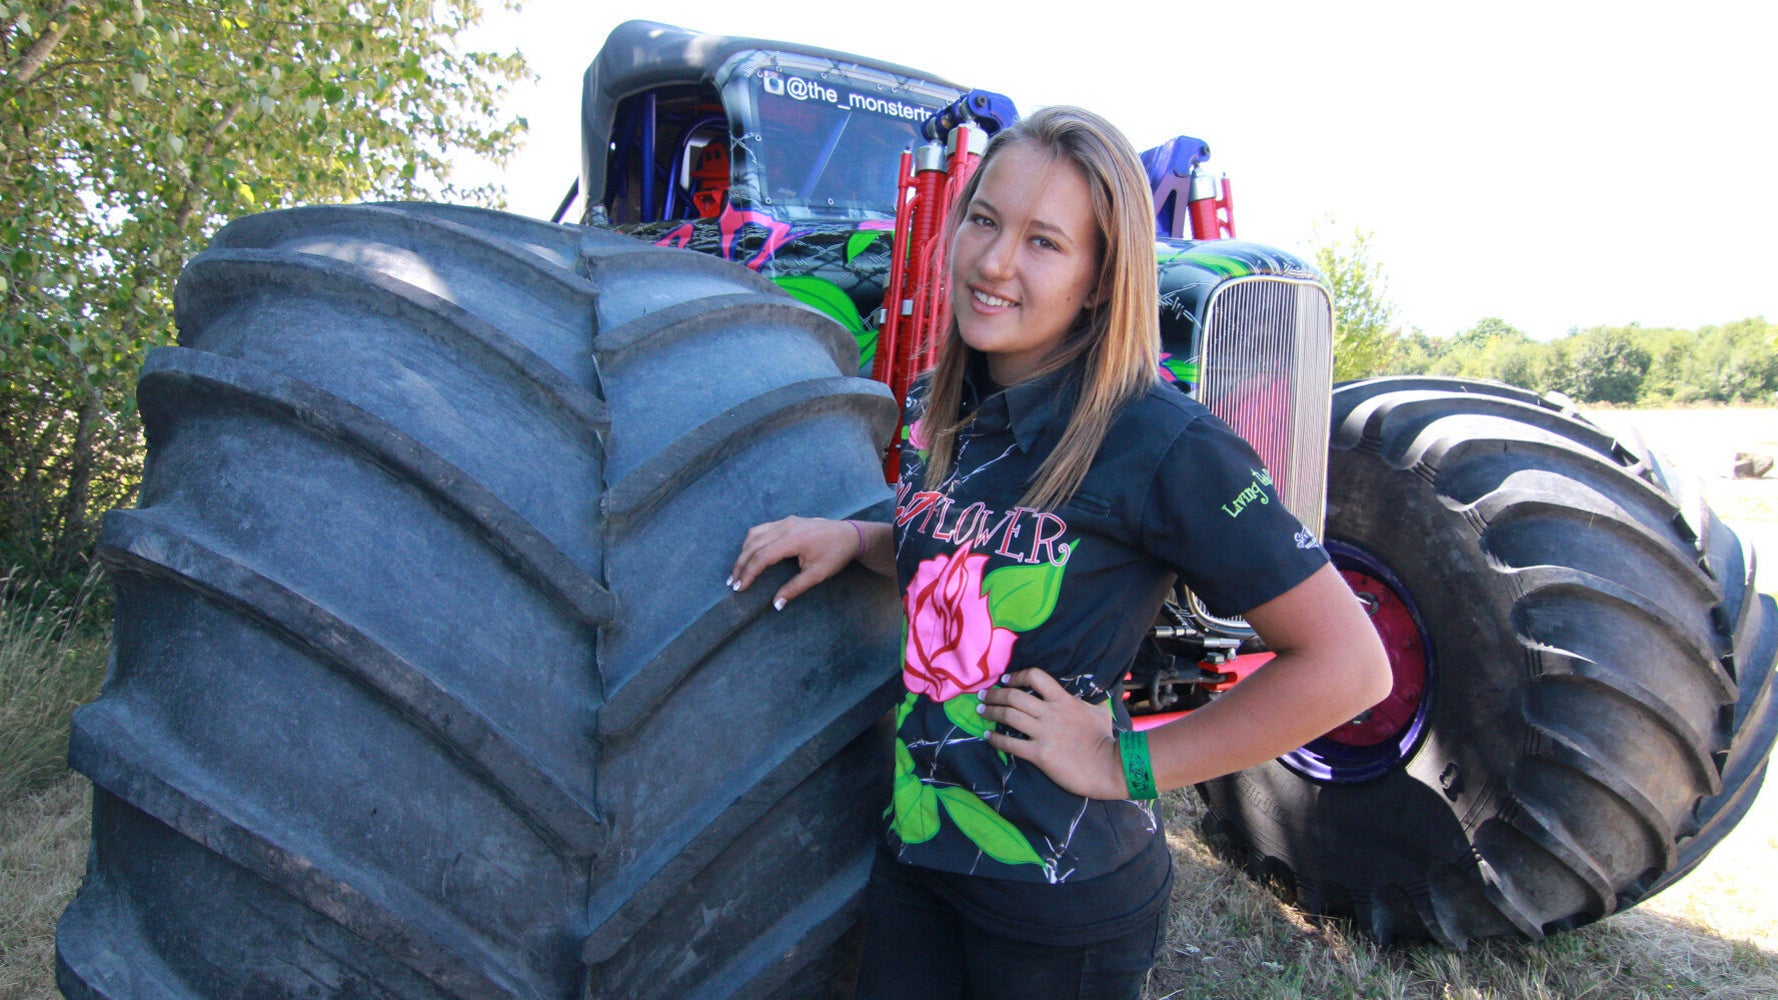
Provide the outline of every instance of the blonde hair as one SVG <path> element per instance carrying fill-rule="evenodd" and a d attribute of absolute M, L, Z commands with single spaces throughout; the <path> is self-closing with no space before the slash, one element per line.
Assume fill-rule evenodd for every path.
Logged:
<path fill-rule="evenodd" d="M 1088 185 L 1102 252 L 1091 306 L 1033 377 L 1069 366 L 1077 366 L 1078 391 L 1062 437 L 1028 485 L 1021 505 L 1048 510 L 1067 502 L 1078 488 L 1119 410 L 1156 383 L 1159 360 L 1158 294 L 1154 250 L 1154 209 L 1146 172 L 1130 142 L 1106 119 L 1078 107 L 1046 107 L 996 134 L 974 174 L 960 192 L 949 220 L 953 240 L 989 164 L 1003 151 L 1018 146 L 1038 149 L 1079 169 Z M 924 486 L 937 490 L 949 474 L 958 434 L 965 422 L 959 414 L 965 372 L 977 352 L 963 342 L 953 314 L 932 372 L 922 423 L 930 447 Z"/>

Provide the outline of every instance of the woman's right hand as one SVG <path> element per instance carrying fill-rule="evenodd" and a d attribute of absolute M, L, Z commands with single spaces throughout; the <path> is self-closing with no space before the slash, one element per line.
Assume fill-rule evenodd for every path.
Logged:
<path fill-rule="evenodd" d="M 887 529 L 885 525 L 793 516 L 756 526 L 749 530 L 727 584 L 736 592 L 746 590 L 766 568 L 784 559 L 796 558 L 799 571 L 777 591 L 773 600 L 773 607 L 781 611 L 786 603 L 838 572 L 869 547 L 866 530 Z"/>

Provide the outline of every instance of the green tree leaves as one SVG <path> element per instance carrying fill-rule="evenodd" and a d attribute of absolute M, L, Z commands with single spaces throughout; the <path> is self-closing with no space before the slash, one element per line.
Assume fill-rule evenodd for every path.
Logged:
<path fill-rule="evenodd" d="M 1380 373 L 1395 354 L 1398 332 L 1394 307 L 1387 294 L 1388 281 L 1381 264 L 1374 257 L 1370 242 L 1374 234 L 1354 228 L 1349 235 L 1336 237 L 1325 232 L 1333 226 L 1331 219 L 1314 231 L 1314 263 L 1328 284 L 1332 294 L 1335 326 L 1334 378 L 1341 381 Z"/>
<path fill-rule="evenodd" d="M 523 122 L 496 120 L 501 94 L 525 69 L 518 56 L 459 50 L 454 39 L 480 15 L 474 0 L 347 2 L 340 0 L 262 0 L 250 5 L 199 7 L 176 0 L 0 0 L 0 262 L 0 459 L 13 474 L 0 483 L 0 566 L 19 566 L 37 580 L 79 579 L 103 509 L 127 502 L 138 474 L 141 444 L 132 401 L 133 379 L 147 349 L 172 340 L 171 295 L 179 267 L 224 220 L 250 212 L 302 203 L 440 194 L 454 200 L 492 201 L 490 190 L 455 190 L 448 180 L 448 157 L 465 149 L 499 160 L 514 150 Z"/>
<path fill-rule="evenodd" d="M 1758 317 L 1693 331 L 1632 326 L 1577 329 L 1564 338 L 1540 344 L 1497 318 L 1488 318 L 1449 339 L 1430 338 L 1417 331 L 1402 338 L 1397 358 L 1387 371 L 1404 374 L 1421 373 L 1496 380 L 1543 392 L 1562 392 L 1582 403 L 1655 404 L 1670 402 L 1778 403 L 1778 327 Z"/>
<path fill-rule="evenodd" d="M 1347 379 L 1379 374 L 1427 374 L 1495 380 L 1542 392 L 1562 392 L 1582 403 L 1750 402 L 1778 404 L 1778 327 L 1760 316 L 1694 331 L 1630 326 L 1573 329 L 1562 339 L 1539 343 L 1498 317 L 1488 317 L 1449 338 L 1432 337 L 1418 330 L 1400 332 L 1383 267 L 1376 259 L 1369 232 L 1354 228 L 1347 236 L 1329 237 L 1330 223 L 1314 232 L 1314 261 L 1332 290 L 1335 318 L 1335 379 Z"/>
<path fill-rule="evenodd" d="M 1576 338 L 1563 389 L 1575 398 L 1584 401 L 1626 404 L 1635 402 L 1651 362 L 1649 353 L 1636 346 L 1624 331 L 1600 330 L 1581 335 Z"/>

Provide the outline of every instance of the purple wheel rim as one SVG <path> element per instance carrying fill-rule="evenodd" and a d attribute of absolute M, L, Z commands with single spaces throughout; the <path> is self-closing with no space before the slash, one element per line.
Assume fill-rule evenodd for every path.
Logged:
<path fill-rule="evenodd" d="M 1365 734 L 1353 726 L 1341 727 L 1280 758 L 1287 767 L 1314 781 L 1341 784 L 1367 781 L 1383 775 L 1413 756 L 1426 732 L 1436 675 L 1436 659 L 1424 622 L 1408 590 L 1388 567 L 1364 550 L 1333 540 L 1325 544 L 1335 567 L 1350 581 L 1354 574 L 1367 579 L 1366 584 L 1387 589 L 1386 598 L 1399 602 L 1410 624 L 1405 639 L 1399 626 L 1392 642 L 1389 630 L 1379 629 L 1389 653 L 1397 687 L 1392 693 L 1393 709 L 1386 715 L 1384 731 Z M 1402 697 L 1404 678 L 1420 677 L 1419 690 Z"/>

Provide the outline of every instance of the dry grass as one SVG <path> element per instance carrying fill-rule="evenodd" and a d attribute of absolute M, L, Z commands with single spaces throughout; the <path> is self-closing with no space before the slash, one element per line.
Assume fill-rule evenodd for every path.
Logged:
<path fill-rule="evenodd" d="M 79 626 L 81 606 L 57 613 L 0 604 L 0 999 L 45 1000 L 58 996 L 53 984 L 53 932 L 56 918 L 73 894 L 83 872 L 89 824 L 89 788 L 85 779 L 69 773 L 65 763 L 71 710 L 96 696 L 105 668 L 108 636 Z"/>
<path fill-rule="evenodd" d="M 59 778 L 66 770 L 68 720 L 74 708 L 96 697 L 103 675 L 109 637 L 80 623 L 90 586 L 73 608 L 57 611 L 26 608 L 0 602 L 0 763 L 0 804 Z"/>
<path fill-rule="evenodd" d="M 82 776 L 66 774 L 52 785 L 0 805 L 0 997 L 4 1000 L 52 1000 L 60 996 L 54 985 L 54 926 L 62 910 L 72 898 L 84 871 L 90 820 L 90 785 Z"/>
<path fill-rule="evenodd" d="M 1778 872 L 1778 846 L 1772 835 L 1773 797 L 1764 800 L 1696 872 L 1660 897 L 1594 925 L 1535 943 L 1488 942 L 1460 954 L 1424 944 L 1384 949 L 1341 923 L 1313 924 L 1258 885 L 1219 861 L 1194 831 L 1202 807 L 1191 792 L 1175 792 L 1166 797 L 1177 878 L 1168 947 L 1150 982 L 1148 1000 L 1359 1000 L 1613 1000 L 1617 999 L 1734 1000 L 1778 997 L 1778 906 L 1771 902 L 1767 875 Z M 1737 884 L 1730 872 L 1749 876 Z"/>

